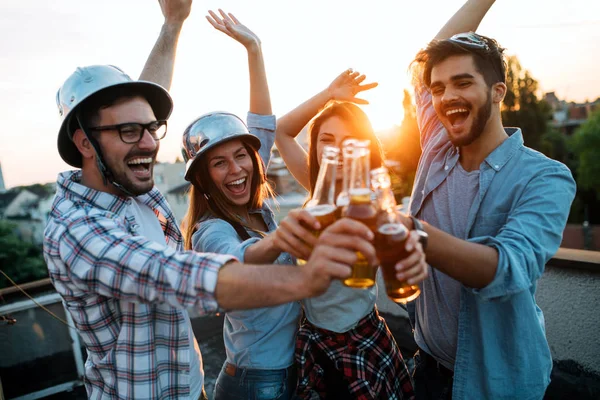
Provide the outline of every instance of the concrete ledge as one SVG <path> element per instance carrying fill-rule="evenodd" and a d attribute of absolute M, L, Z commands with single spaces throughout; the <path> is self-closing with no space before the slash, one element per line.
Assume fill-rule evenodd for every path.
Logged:
<path fill-rule="evenodd" d="M 596 251 L 580 250 L 564 248 L 559 248 L 558 252 L 555 255 L 547 264 L 557 267 L 564 268 L 582 269 L 600 272 L 600 251 Z"/>

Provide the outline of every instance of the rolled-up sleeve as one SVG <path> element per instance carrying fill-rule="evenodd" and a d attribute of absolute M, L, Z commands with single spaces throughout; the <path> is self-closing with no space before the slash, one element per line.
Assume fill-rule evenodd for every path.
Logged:
<path fill-rule="evenodd" d="M 417 124 L 419 129 L 421 148 L 425 149 L 429 141 L 434 137 L 444 132 L 443 126 L 437 115 L 433 106 L 431 92 L 421 83 L 415 85 L 415 97 Z"/>
<path fill-rule="evenodd" d="M 261 143 L 261 147 L 258 154 L 260 155 L 266 168 L 268 168 L 271 156 L 271 151 L 275 141 L 276 117 L 273 115 L 261 115 L 248 112 L 247 117 L 247 125 L 250 133 L 258 137 Z"/>
<path fill-rule="evenodd" d="M 192 239 L 193 249 L 200 252 L 206 252 L 231 255 L 243 263 L 245 258 L 245 253 L 248 247 L 260 240 L 258 237 L 249 239 L 242 241 L 233 227 L 225 221 L 216 218 L 200 222 L 198 229 L 194 234 Z"/>
<path fill-rule="evenodd" d="M 486 245 L 497 249 L 499 258 L 495 276 L 491 283 L 481 289 L 470 289 L 475 294 L 487 300 L 499 300 L 528 289 L 541 277 L 546 264 L 559 248 L 564 230 L 576 189 L 575 183 L 569 170 L 563 166 L 553 166 L 542 171 L 530 181 L 514 209 L 510 214 L 506 223 L 495 237 L 487 236 L 471 238 L 469 241 Z"/>

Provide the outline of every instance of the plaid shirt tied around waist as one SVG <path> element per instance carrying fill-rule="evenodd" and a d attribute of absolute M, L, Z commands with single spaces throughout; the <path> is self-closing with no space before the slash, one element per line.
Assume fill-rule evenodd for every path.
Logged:
<path fill-rule="evenodd" d="M 297 365 L 299 366 L 297 396 L 306 400 L 315 398 L 328 399 L 325 375 L 329 374 L 327 366 L 319 365 L 319 355 L 323 355 L 337 370 L 336 374 L 341 376 L 348 390 L 346 397 L 358 400 L 387 399 L 391 400 L 414 399 L 412 383 L 407 369 L 399 349 L 384 320 L 374 307 L 372 312 L 359 321 L 356 327 L 344 333 L 338 333 L 318 328 L 305 320 L 297 335 L 295 356 Z"/>
<path fill-rule="evenodd" d="M 85 383 L 88 397 L 92 399 L 164 399 L 187 398 L 190 394 L 190 343 L 185 308 L 193 308 L 203 314 L 219 311 L 214 294 L 219 268 L 235 257 L 182 251 L 182 238 L 174 217 L 164 197 L 156 188 L 137 198 L 156 212 L 165 236 L 165 243 L 155 243 L 138 234 L 140 227 L 133 217 L 124 215 L 124 209 L 133 200 L 90 189 L 80 184 L 81 171 L 71 171 L 60 174 L 57 181 L 57 191 L 44 235 L 44 257 L 48 266 L 50 277 L 71 316 L 87 350 L 88 358 L 85 364 Z"/>

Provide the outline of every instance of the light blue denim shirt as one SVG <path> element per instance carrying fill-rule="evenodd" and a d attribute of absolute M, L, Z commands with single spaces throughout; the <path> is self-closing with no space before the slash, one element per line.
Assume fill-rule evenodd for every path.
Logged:
<path fill-rule="evenodd" d="M 508 138 L 491 153 L 480 166 L 479 191 L 468 214 L 467 229 L 469 241 L 493 247 L 498 251 L 499 259 L 496 274 L 492 282 L 481 290 L 461 286 L 456 362 L 454 372 L 453 399 L 542 399 L 549 383 L 552 363 L 549 347 L 546 339 L 543 313 L 534 300 L 537 283 L 547 262 L 558 250 L 576 188 L 571 172 L 566 166 L 524 146 L 520 129 L 506 128 Z M 417 110 L 423 153 L 420 159 L 410 204 L 410 214 L 418 215 L 427 196 L 444 181 L 459 159 L 459 152 L 451 143 L 433 108 L 429 92 L 421 87 L 416 87 Z M 409 305 L 409 312 L 414 322 L 414 303 Z"/>
<path fill-rule="evenodd" d="M 300 313 L 300 302 L 294 302 L 272 307 L 240 311 L 231 311 L 226 313 L 223 333 L 227 356 L 227 361 L 240 367 L 260 369 L 284 369 L 293 364 L 294 348 Z M 233 255 L 243 262 L 246 249 L 261 238 L 257 233 L 249 231 L 250 239 L 242 241 L 234 229 L 228 222 L 207 215 L 198 223 L 198 229 L 194 234 L 192 239 L 194 251 L 210 252 Z M 264 116 L 248 113 L 248 130 L 261 140 L 260 155 L 266 167 L 269 163 L 271 150 L 274 142 L 275 116 Z M 270 233 L 277 228 L 272 210 L 265 203 L 261 209 L 251 211 L 251 213 L 260 213 Z M 274 264 L 294 264 L 295 260 L 288 253 L 281 253 Z"/>

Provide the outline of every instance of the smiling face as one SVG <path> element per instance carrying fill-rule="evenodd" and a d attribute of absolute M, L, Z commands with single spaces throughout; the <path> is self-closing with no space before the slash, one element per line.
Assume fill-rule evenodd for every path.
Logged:
<path fill-rule="evenodd" d="M 125 143 L 120 139 L 118 130 L 111 130 L 94 133 L 102 152 L 106 165 L 113 174 L 113 181 L 121 186 L 131 194 L 137 196 L 148 192 L 154 187 L 153 174 L 153 168 L 160 145 L 151 135 L 148 131 L 144 131 L 143 137 L 138 143 L 132 144 Z M 143 97 L 133 97 L 120 100 L 107 107 L 100 108 L 94 126 L 107 126 L 133 122 L 145 124 L 157 120 L 148 102 Z M 111 190 L 119 194 L 120 190 L 115 188 Z"/>
<path fill-rule="evenodd" d="M 433 105 L 437 114 L 447 131 L 451 142 L 456 146 L 468 146 L 480 137 L 485 130 L 492 113 L 492 102 L 491 89 L 486 83 L 482 74 L 477 71 L 472 55 L 457 55 L 448 58 L 433 67 L 431 71 L 431 89 Z"/>
<path fill-rule="evenodd" d="M 317 159 L 320 166 L 324 146 L 333 146 L 338 148 L 341 150 L 343 141 L 353 137 L 351 128 L 340 118 L 336 116 L 332 116 L 324 121 L 321 125 L 317 137 L 316 149 L 317 153 Z M 343 177 L 343 165 L 342 154 L 341 151 L 338 164 L 338 168 L 336 172 L 336 180 L 341 181 Z"/>
<path fill-rule="evenodd" d="M 252 160 L 247 148 L 240 139 L 235 139 L 221 144 L 214 148 L 209 150 L 206 155 L 209 175 L 215 186 L 228 200 L 232 205 L 242 207 L 247 206 L 250 200 L 252 183 L 254 172 L 254 168 Z"/>

